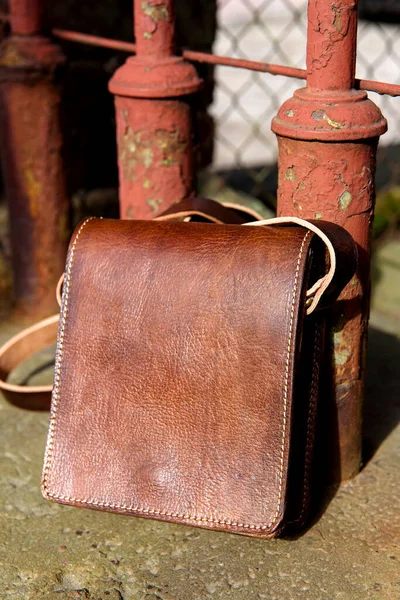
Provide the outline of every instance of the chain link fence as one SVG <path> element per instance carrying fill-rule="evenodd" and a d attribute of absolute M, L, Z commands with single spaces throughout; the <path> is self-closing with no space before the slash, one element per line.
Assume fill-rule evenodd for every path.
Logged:
<path fill-rule="evenodd" d="M 213 167 L 228 186 L 240 190 L 269 204 L 275 204 L 277 144 L 270 127 L 271 120 L 284 100 L 291 96 L 295 89 L 303 85 L 301 81 L 278 76 L 218 66 L 215 73 L 216 87 L 211 111 L 216 123 L 216 129 Z M 218 0 L 218 31 L 214 49 L 214 53 L 305 68 L 307 21 L 307 0 Z M 357 77 L 400 83 L 400 8 L 400 3 L 383 1 L 375 0 L 371 7 L 366 0 L 361 6 L 361 18 L 359 23 Z M 382 137 L 378 156 L 377 189 L 399 185 L 400 181 L 400 99 L 370 93 L 371 99 L 379 105 L 389 124 L 389 131 Z M 389 22 L 382 22 L 382 14 L 387 14 Z M 399 4 L 399 12 L 393 10 L 394 4 Z"/>

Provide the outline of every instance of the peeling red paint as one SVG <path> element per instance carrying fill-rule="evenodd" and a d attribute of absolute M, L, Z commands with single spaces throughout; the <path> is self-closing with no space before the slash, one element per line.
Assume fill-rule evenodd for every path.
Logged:
<path fill-rule="evenodd" d="M 333 3 L 322 0 L 313 0 L 308 7 L 308 19 L 309 23 L 308 36 L 309 49 L 307 62 L 308 84 L 315 89 L 333 90 L 348 89 L 353 86 L 356 52 L 355 44 L 357 29 L 357 2 L 353 0 L 337 0 Z M 328 73 L 333 76 L 328 78 Z"/>
<path fill-rule="evenodd" d="M 190 109 L 187 104 L 176 100 L 151 100 L 116 97 L 117 121 L 117 132 L 119 159 L 121 218 L 150 218 L 178 200 L 186 198 L 193 192 L 193 157 L 191 149 L 191 126 Z"/>

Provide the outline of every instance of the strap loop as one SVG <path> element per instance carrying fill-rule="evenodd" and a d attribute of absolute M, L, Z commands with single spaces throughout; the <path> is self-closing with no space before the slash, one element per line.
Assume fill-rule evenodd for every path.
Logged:
<path fill-rule="evenodd" d="M 331 241 L 325 233 L 311 222 L 295 217 L 279 217 L 263 220 L 246 223 L 244 225 L 252 226 L 273 225 L 277 225 L 285 223 L 298 225 L 311 231 L 317 235 L 325 244 L 329 252 L 330 266 L 327 274 L 321 278 L 307 291 L 306 296 L 308 300 L 306 306 L 306 313 L 310 314 L 316 309 L 323 294 L 331 283 L 335 275 L 336 267 L 336 253 Z"/>

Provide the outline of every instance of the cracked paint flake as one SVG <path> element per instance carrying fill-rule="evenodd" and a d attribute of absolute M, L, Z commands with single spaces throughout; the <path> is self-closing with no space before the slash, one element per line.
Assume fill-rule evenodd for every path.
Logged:
<path fill-rule="evenodd" d="M 338 332 L 335 332 L 333 338 L 335 351 L 334 352 L 334 360 L 335 364 L 341 366 L 345 365 L 351 356 L 352 355 L 351 340 L 348 341 L 344 339 L 344 336 L 342 331 Z"/>
<path fill-rule="evenodd" d="M 344 125 L 338 122 L 331 119 L 330 118 L 326 113 L 323 118 L 330 126 L 336 129 L 340 129 L 344 128 Z"/>
<path fill-rule="evenodd" d="M 350 6 L 332 6 L 333 20 L 333 26 L 337 34 L 332 35 L 332 41 L 334 42 L 344 38 L 348 33 L 350 24 L 350 20 L 351 12 L 354 10 L 355 6 L 354 4 Z"/>
<path fill-rule="evenodd" d="M 135 132 L 128 126 L 121 138 L 120 148 L 119 152 L 120 156 L 119 160 L 123 166 L 125 179 L 134 180 L 135 178 L 135 169 L 137 165 L 141 165 L 146 168 L 148 168 L 152 165 L 153 159 L 153 151 L 148 141 L 142 139 L 143 135 L 142 131 Z"/>
<path fill-rule="evenodd" d="M 352 196 L 350 192 L 346 189 L 340 196 L 338 202 L 339 202 L 339 206 L 341 210 L 345 210 L 348 207 L 352 200 Z"/>
<path fill-rule="evenodd" d="M 315 120 L 319 121 L 323 120 L 325 115 L 325 111 L 321 109 L 319 110 L 315 110 L 311 115 L 311 117 Z"/>
<path fill-rule="evenodd" d="M 311 116 L 314 120 L 319 121 L 325 120 L 330 126 L 336 129 L 340 129 L 344 128 L 344 125 L 330 118 L 323 109 L 319 109 L 312 112 Z"/>
<path fill-rule="evenodd" d="M 164 201 L 160 198 L 148 198 L 150 199 L 146 199 L 146 203 L 151 209 L 154 214 L 156 214 L 158 211 L 163 202 Z"/>
<path fill-rule="evenodd" d="M 153 22 L 156 23 L 161 20 L 168 20 L 169 14 L 167 8 L 164 3 L 155 4 L 151 4 L 145 1 L 141 3 L 141 7 L 143 12 L 146 16 L 150 17 Z"/>
<path fill-rule="evenodd" d="M 179 163 L 183 154 L 184 154 L 186 148 L 187 142 L 186 140 L 181 141 L 179 138 L 179 134 L 178 130 L 169 131 L 161 129 L 158 129 L 155 136 L 156 144 L 161 150 L 163 155 L 162 162 L 163 165 L 168 166 Z"/>
<path fill-rule="evenodd" d="M 349 30 L 350 23 L 350 19 L 351 13 L 357 8 L 354 1 L 350 6 L 348 5 L 342 6 L 332 5 L 333 21 L 333 26 L 339 36 L 336 40 L 334 37 L 332 41 L 337 41 L 337 39 L 341 39 L 347 35 Z"/>
<path fill-rule="evenodd" d="M 159 165 L 166 166 L 166 167 L 179 164 L 185 152 L 187 144 L 187 140 L 180 141 L 178 130 L 169 131 L 162 129 L 157 129 L 150 140 L 144 131 L 133 131 L 131 127 L 127 126 L 121 137 L 121 141 L 119 145 L 119 156 L 120 162 L 123 166 L 125 179 L 133 181 L 136 177 L 135 172 L 137 166 L 141 166 L 147 169 Z M 150 182 L 147 178 L 147 186 L 150 187 Z"/>
<path fill-rule="evenodd" d="M 286 180 L 295 181 L 296 181 L 296 174 L 294 166 L 291 166 L 287 168 L 284 176 Z"/>
<path fill-rule="evenodd" d="M 341 11 L 337 10 L 336 7 L 332 7 L 333 13 L 334 11 L 334 16 L 333 25 L 338 32 L 341 32 L 342 28 Z"/>

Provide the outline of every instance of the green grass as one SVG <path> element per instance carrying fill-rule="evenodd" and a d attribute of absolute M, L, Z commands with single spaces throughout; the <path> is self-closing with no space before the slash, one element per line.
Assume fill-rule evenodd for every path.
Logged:
<path fill-rule="evenodd" d="M 376 238 L 389 228 L 397 227 L 400 223 L 400 186 L 395 186 L 377 194 L 373 227 L 373 237 Z"/>

